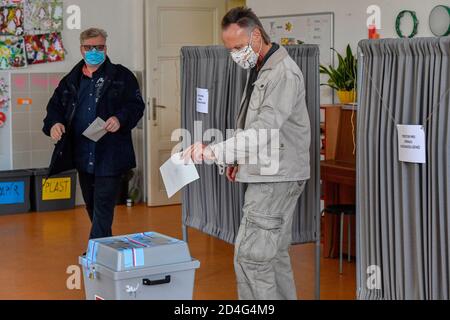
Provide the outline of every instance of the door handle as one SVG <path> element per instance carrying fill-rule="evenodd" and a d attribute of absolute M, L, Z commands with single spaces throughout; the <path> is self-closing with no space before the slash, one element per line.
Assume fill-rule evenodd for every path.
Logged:
<path fill-rule="evenodd" d="M 153 120 L 156 121 L 157 121 L 157 108 L 167 109 L 165 108 L 167 107 L 160 105 L 157 104 L 157 100 L 158 99 L 154 98 L 152 100 L 152 104 Z"/>

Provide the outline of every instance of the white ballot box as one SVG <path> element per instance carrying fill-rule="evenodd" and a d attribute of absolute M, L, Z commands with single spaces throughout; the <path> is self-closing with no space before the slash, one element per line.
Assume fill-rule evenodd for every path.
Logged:
<path fill-rule="evenodd" d="M 86 255 L 79 258 L 79 262 L 82 266 L 86 296 L 86 300 L 192 300 L 195 271 L 200 265 L 199 261 L 192 258 L 186 242 L 153 232 L 136 234 L 91 240 L 90 239 Z"/>

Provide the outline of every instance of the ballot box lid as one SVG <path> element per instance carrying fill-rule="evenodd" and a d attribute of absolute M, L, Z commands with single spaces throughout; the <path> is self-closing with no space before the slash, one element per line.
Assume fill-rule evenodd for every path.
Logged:
<path fill-rule="evenodd" d="M 88 246 L 85 259 L 87 264 L 98 264 L 117 272 L 131 270 L 139 268 L 145 268 L 171 264 L 174 264 L 192 261 L 187 243 L 183 241 L 154 232 L 145 232 L 141 233 L 90 240 Z"/>

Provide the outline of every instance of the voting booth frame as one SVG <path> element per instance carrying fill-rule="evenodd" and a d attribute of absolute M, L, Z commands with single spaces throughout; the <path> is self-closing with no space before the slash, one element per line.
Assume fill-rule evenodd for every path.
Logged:
<path fill-rule="evenodd" d="M 16 170 L 0 172 L 0 215 L 16 214 L 32 212 L 40 212 L 66 210 L 75 208 L 76 190 L 77 175 L 75 170 L 65 172 L 47 179 L 48 169 L 30 169 L 28 170 Z"/>

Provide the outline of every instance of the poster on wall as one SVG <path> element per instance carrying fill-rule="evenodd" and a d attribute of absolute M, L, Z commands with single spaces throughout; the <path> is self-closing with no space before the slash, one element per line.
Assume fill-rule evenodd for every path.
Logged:
<path fill-rule="evenodd" d="M 23 0 L 0 0 L 0 6 L 16 6 L 22 4 Z"/>
<path fill-rule="evenodd" d="M 23 8 L 20 6 L 0 6 L 0 35 L 14 35 L 19 36 L 23 35 L 24 31 L 24 21 Z"/>
<path fill-rule="evenodd" d="M 11 115 L 10 100 L 11 102 L 10 94 L 11 96 L 10 87 L 10 74 L 7 72 L 0 72 L 0 170 L 8 170 L 12 169 L 11 156 L 11 120 L 10 122 Z"/>
<path fill-rule="evenodd" d="M 61 33 L 50 33 L 52 34 L 34 35 L 25 36 L 25 40 L 27 57 L 28 64 L 37 64 L 49 62 L 55 62 L 64 61 L 65 53 L 62 41 Z"/>
<path fill-rule="evenodd" d="M 334 54 L 331 48 L 334 48 L 334 14 L 330 12 L 324 12 L 322 13 L 299 14 L 295 15 L 277 16 L 262 17 L 261 22 L 268 33 L 272 41 L 276 42 L 282 45 L 315 44 L 319 46 L 320 56 L 320 64 L 325 65 L 334 65 Z M 332 89 L 322 86 L 321 89 L 321 103 L 333 103 L 334 99 L 334 94 Z M 326 82 L 326 76 L 321 74 L 321 82 Z"/>
<path fill-rule="evenodd" d="M 319 13 L 315 14 L 305 14 L 285 16 L 262 17 L 261 21 L 264 27 L 273 41 L 282 45 L 315 44 L 319 46 L 320 50 L 320 62 L 327 65 L 332 64 L 333 54 L 330 48 L 334 47 L 334 39 L 333 35 L 334 23 L 334 15 L 331 13 Z"/>
<path fill-rule="evenodd" d="M 25 46 L 23 37 L 11 36 L 0 36 L 0 70 L 7 70 L 9 69 L 27 67 L 27 62 L 25 52 Z"/>
<path fill-rule="evenodd" d="M 9 94 L 9 80 L 7 75 L 5 74 L 1 74 L 0 72 L 0 111 L 5 112 L 6 110 L 9 106 L 10 99 Z"/>
<path fill-rule="evenodd" d="M 24 7 L 25 21 L 24 25 L 25 33 L 29 35 L 44 34 L 56 32 L 61 32 L 63 28 L 63 2 L 59 0 L 24 0 Z"/>

